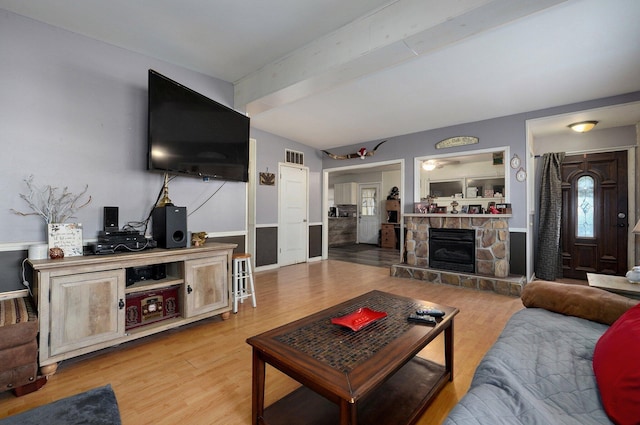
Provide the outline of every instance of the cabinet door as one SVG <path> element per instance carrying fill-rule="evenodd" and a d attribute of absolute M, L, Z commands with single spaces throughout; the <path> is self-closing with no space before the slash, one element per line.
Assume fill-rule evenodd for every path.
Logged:
<path fill-rule="evenodd" d="M 212 257 L 201 259 L 185 261 L 186 317 L 191 317 L 200 314 L 220 309 L 224 309 L 230 307 L 229 279 L 226 255 L 218 255 Z"/>
<path fill-rule="evenodd" d="M 335 184 L 334 187 L 334 204 L 336 205 L 345 204 L 345 184 Z"/>
<path fill-rule="evenodd" d="M 121 308 L 120 302 L 124 308 L 124 300 L 125 274 L 123 269 L 84 273 L 52 277 L 50 281 L 51 304 L 50 329 L 50 356 L 57 355 L 121 337 L 124 333 L 124 312 Z"/>
<path fill-rule="evenodd" d="M 340 205 L 342 204 L 347 205 L 357 204 L 358 184 L 356 183 L 341 183 L 334 185 L 334 205 Z"/>
<path fill-rule="evenodd" d="M 381 247 L 386 248 L 396 248 L 396 240 L 395 229 L 394 225 L 386 224 L 382 224 L 381 231 Z"/>

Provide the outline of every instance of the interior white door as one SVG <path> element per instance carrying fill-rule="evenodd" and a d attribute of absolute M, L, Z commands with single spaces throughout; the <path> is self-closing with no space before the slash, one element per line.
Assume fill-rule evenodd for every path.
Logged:
<path fill-rule="evenodd" d="M 380 227 L 380 202 L 379 198 L 380 188 L 380 184 L 360 184 L 358 191 L 358 243 L 371 244 L 378 244 L 378 234 Z"/>
<path fill-rule="evenodd" d="M 278 265 L 282 266 L 305 262 L 307 261 L 308 247 L 308 169 L 304 167 L 281 164 L 279 168 L 279 201 L 278 254 Z"/>

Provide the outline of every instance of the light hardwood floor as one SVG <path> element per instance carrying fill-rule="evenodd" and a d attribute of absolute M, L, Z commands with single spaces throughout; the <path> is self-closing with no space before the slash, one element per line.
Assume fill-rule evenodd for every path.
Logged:
<path fill-rule="evenodd" d="M 441 423 L 447 413 L 466 392 L 477 364 L 496 339 L 513 312 L 523 308 L 520 299 L 491 293 L 389 277 L 389 269 L 329 260 L 285 267 L 255 274 L 257 308 L 252 308 L 250 301 L 240 305 L 239 312 L 226 321 L 214 318 L 64 362 L 43 388 L 34 393 L 18 398 L 8 392 L 0 393 L 0 418 L 11 415 L 106 384 L 111 384 L 117 397 L 124 425 L 153 424 L 249 424 L 251 412 L 251 350 L 245 341 L 249 337 L 349 299 L 374 289 L 457 307 L 461 310 L 455 319 L 454 380 L 445 387 L 418 423 L 422 425 Z M 267 366 L 266 406 L 298 387 L 297 382 Z M 441 336 L 420 353 L 424 357 L 443 362 L 443 342 Z"/>

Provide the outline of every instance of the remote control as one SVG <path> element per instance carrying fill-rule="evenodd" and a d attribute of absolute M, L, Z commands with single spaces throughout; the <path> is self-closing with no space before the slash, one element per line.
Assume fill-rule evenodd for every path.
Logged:
<path fill-rule="evenodd" d="M 423 309 L 418 309 L 415 314 L 422 315 L 427 315 L 435 317 L 442 317 L 446 314 L 442 311 L 437 309 L 431 308 L 421 308 Z"/>
<path fill-rule="evenodd" d="M 410 314 L 408 317 L 408 321 L 428 325 L 436 325 L 437 323 L 435 318 L 431 316 L 427 315 Z"/>

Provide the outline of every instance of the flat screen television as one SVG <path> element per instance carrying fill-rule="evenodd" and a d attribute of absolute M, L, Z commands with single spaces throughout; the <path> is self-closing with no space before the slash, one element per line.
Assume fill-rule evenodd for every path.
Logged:
<path fill-rule="evenodd" d="M 202 95 L 150 69 L 148 76 L 148 169 L 158 171 L 231 181 L 248 181 L 249 143 L 249 117 Z"/>

